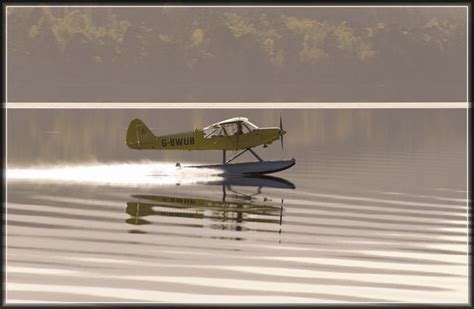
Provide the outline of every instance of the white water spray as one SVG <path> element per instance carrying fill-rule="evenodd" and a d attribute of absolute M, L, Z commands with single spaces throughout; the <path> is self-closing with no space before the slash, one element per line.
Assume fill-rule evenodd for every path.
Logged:
<path fill-rule="evenodd" d="M 146 161 L 148 162 L 128 163 L 107 163 L 72 165 L 56 165 L 7 168 L 6 175 L 8 181 L 15 182 L 51 183 L 66 184 L 102 185 L 115 186 L 161 185 L 190 184 L 211 181 L 216 181 L 220 179 L 218 175 L 220 171 L 215 169 L 201 168 L 197 169 L 193 168 L 180 168 L 171 163 L 155 162 Z"/>

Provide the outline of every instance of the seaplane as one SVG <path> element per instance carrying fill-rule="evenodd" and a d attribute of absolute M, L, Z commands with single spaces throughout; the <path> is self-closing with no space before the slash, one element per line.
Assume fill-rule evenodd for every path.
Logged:
<path fill-rule="evenodd" d="M 272 161 L 265 161 L 252 149 L 259 146 L 266 148 L 275 141 L 279 139 L 283 151 L 283 136 L 287 133 L 283 128 L 281 116 L 279 127 L 258 127 L 244 117 L 236 117 L 215 123 L 206 127 L 192 131 L 160 136 L 156 136 L 140 119 L 133 119 L 129 124 L 126 136 L 126 143 L 129 148 L 139 150 L 176 150 L 199 151 L 222 151 L 222 164 L 212 165 L 187 166 L 187 168 L 211 168 L 221 170 L 223 175 L 259 175 L 273 173 L 288 169 L 297 163 L 295 159 Z M 236 159 L 247 152 L 253 155 L 257 161 L 249 162 L 231 163 Z M 233 151 L 234 155 L 230 159 L 226 158 L 226 151 Z M 175 165 L 181 168 L 180 162 Z"/>

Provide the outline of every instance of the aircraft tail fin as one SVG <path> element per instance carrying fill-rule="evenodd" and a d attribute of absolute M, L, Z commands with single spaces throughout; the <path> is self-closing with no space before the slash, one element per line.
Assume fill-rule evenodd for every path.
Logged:
<path fill-rule="evenodd" d="M 149 144 L 156 141 L 156 137 L 148 127 L 139 119 L 133 119 L 130 123 L 127 132 L 126 139 L 126 143 L 129 148 L 136 149 L 145 149 L 150 148 Z"/>

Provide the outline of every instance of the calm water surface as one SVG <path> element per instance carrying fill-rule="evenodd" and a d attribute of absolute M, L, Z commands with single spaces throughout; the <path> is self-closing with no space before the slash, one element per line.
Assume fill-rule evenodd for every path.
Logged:
<path fill-rule="evenodd" d="M 53 165 L 46 167 L 14 167 L 8 170 L 7 239 L 7 299 L 12 302 L 41 301 L 94 302 L 306 302 L 313 303 L 336 302 L 467 302 L 467 217 L 466 150 L 461 143 L 457 146 L 405 151 L 402 147 L 371 149 L 367 151 L 306 145 L 295 155 L 297 162 L 292 169 L 264 178 L 221 178 L 212 170 L 177 170 L 171 161 L 104 162 L 69 166 Z"/>

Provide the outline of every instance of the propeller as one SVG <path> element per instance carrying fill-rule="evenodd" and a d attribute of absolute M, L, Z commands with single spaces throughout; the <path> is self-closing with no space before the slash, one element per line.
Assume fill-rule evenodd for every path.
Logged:
<path fill-rule="evenodd" d="M 280 138 L 282 151 L 284 149 L 283 142 L 283 138 L 284 132 L 287 133 L 283 130 L 282 119 L 281 114 L 280 117 Z"/>

